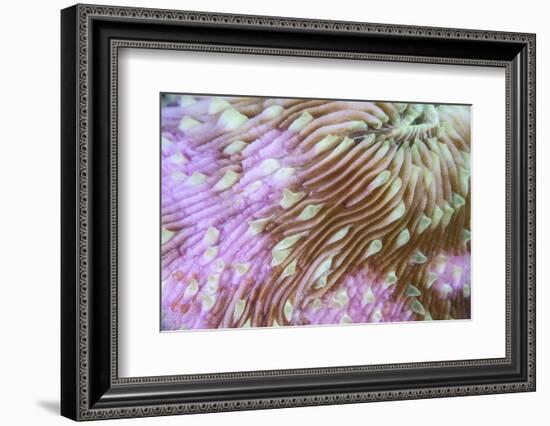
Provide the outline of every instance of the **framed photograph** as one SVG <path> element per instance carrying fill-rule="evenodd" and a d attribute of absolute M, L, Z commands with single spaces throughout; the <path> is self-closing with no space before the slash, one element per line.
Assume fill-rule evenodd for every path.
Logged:
<path fill-rule="evenodd" d="M 62 89 L 62 273 L 61 292 L 62 340 L 61 413 L 68 418 L 84 420 L 471 395 L 535 390 L 535 38 L 533 34 L 84 5 L 77 5 L 61 11 Z"/>

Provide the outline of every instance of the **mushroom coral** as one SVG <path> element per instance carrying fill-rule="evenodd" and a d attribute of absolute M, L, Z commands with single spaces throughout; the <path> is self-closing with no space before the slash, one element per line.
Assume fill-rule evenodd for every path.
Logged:
<path fill-rule="evenodd" d="M 460 319 L 470 318 L 470 106 L 280 98 L 178 95 L 163 96 L 161 115 L 161 208 L 162 330 L 282 326 Z"/>

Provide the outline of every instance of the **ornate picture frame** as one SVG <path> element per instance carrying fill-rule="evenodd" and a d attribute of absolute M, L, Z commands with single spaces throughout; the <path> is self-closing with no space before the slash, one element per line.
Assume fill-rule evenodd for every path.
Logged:
<path fill-rule="evenodd" d="M 76 5 L 61 11 L 62 92 L 61 151 L 62 232 L 61 329 L 61 414 L 74 420 L 85 420 L 288 407 L 530 391 L 535 391 L 535 39 L 533 34 L 254 16 L 88 5 Z M 120 200 L 118 180 L 118 89 L 120 82 L 118 55 L 123 48 L 250 54 L 408 63 L 459 65 L 502 68 L 505 72 L 506 130 L 506 200 L 506 296 L 506 328 L 505 357 L 495 358 L 345 366 L 330 365 L 316 368 L 137 377 L 119 377 L 118 280 L 118 204 Z"/>

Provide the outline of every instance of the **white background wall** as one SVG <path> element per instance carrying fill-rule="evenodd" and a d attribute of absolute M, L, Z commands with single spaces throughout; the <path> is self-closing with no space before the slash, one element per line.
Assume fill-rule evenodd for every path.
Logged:
<path fill-rule="evenodd" d="M 2 6 L 0 65 L 0 201 L 0 390 L 0 421 L 6 425 L 28 424 L 32 425 L 69 424 L 68 420 L 58 416 L 59 392 L 59 39 L 59 9 L 71 5 L 68 1 L 53 0 L 47 2 L 31 1 L 5 2 Z M 549 291 L 547 285 L 549 278 L 550 237 L 548 224 L 544 219 L 550 216 L 550 203 L 545 195 L 545 186 L 550 184 L 550 168 L 545 165 L 550 158 L 549 133 L 545 118 L 550 114 L 547 79 L 550 74 L 550 30 L 543 0 L 485 2 L 466 0 L 457 2 L 393 0 L 389 2 L 364 2 L 355 0 L 313 1 L 280 0 L 268 2 L 248 0 L 158 0 L 107 1 L 102 4 L 121 4 L 135 6 L 377 22 L 420 25 L 533 32 L 537 32 L 538 182 L 538 389 L 536 393 L 501 395 L 263 411 L 149 419 L 119 420 L 120 424 L 254 425 L 315 423 L 321 425 L 340 423 L 425 425 L 430 424 L 457 425 L 474 424 L 484 420 L 498 426 L 523 424 L 527 420 L 534 424 L 548 424 L 550 395 L 549 343 L 550 339 Z"/>

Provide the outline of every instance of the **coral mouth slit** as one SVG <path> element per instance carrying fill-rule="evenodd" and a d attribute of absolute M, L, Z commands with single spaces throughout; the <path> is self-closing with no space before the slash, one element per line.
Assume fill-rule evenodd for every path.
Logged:
<path fill-rule="evenodd" d="M 470 106 L 457 105 L 251 97 L 180 95 L 171 94 L 162 96 L 161 109 L 161 330 L 293 326 L 460 319 L 470 319 L 470 185 Z"/>

